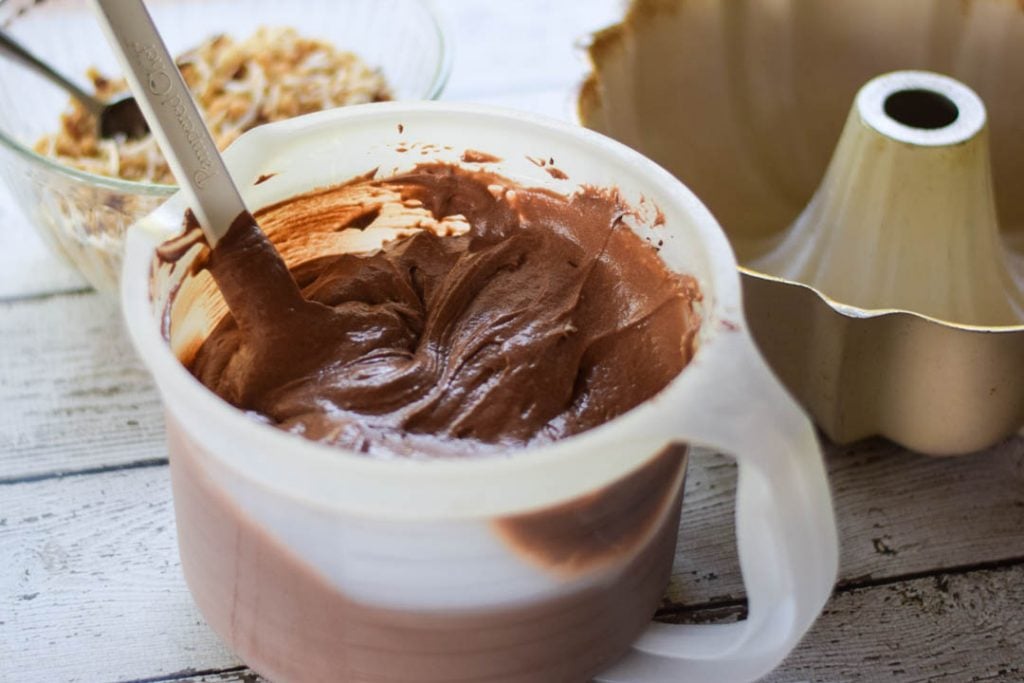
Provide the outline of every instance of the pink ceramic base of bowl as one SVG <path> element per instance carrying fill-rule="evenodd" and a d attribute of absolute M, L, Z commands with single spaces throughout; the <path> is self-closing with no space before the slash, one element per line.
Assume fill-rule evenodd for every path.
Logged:
<path fill-rule="evenodd" d="M 202 451 L 169 420 L 172 480 L 182 566 L 192 595 L 214 632 L 252 668 L 276 682 L 437 683 L 464 681 L 503 683 L 569 683 L 587 680 L 621 656 L 648 625 L 667 584 L 675 553 L 682 488 L 678 490 L 651 540 L 620 573 L 605 584 L 533 604 L 462 613 L 429 613 L 382 608 L 360 603 L 343 594 L 241 511 L 204 471 Z M 685 463 L 685 448 L 668 455 L 676 468 Z M 659 467 L 660 457 L 647 467 Z"/>

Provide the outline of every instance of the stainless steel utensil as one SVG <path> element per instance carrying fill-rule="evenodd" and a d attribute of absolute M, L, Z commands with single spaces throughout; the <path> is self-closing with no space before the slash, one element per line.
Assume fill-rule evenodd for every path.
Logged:
<path fill-rule="evenodd" d="M 31 69 L 67 92 L 84 106 L 97 120 L 100 138 L 112 138 L 122 135 L 129 139 L 139 138 L 149 133 L 149 128 L 134 98 L 128 95 L 109 102 L 105 102 L 86 92 L 74 83 L 34 55 L 4 31 L 0 29 L 0 54 L 7 56 Z"/>

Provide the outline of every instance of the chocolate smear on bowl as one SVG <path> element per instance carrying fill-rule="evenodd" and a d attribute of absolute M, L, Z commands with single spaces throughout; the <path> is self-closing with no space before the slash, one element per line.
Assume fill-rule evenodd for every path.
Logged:
<path fill-rule="evenodd" d="M 688 455 L 686 446 L 674 445 L 666 448 L 644 466 L 601 490 L 554 507 L 530 513 L 502 518 L 493 522 L 492 526 L 507 545 L 532 563 L 560 575 L 571 576 L 630 558 L 648 540 L 671 507 L 676 494 L 683 486 L 677 486 L 678 477 L 685 472 Z"/>
<path fill-rule="evenodd" d="M 465 163 L 479 163 L 483 164 L 490 163 L 497 163 L 502 161 L 501 158 L 491 154 L 472 149 L 466 149 L 461 156 L 461 161 Z"/>
<path fill-rule="evenodd" d="M 543 169 L 553 178 L 559 180 L 566 180 L 569 176 L 565 172 L 558 168 L 553 166 L 548 166 Z"/>
<path fill-rule="evenodd" d="M 537 683 L 541 681 L 587 681 L 627 651 L 638 635 L 647 628 L 668 583 L 677 541 L 680 498 L 678 494 L 648 542 L 604 580 L 574 583 L 556 597 L 469 610 L 420 610 L 378 606 L 351 594 L 305 559 L 283 538 L 273 533 L 239 505 L 216 479 L 202 446 L 192 440 L 171 415 L 167 423 L 182 566 L 192 594 L 210 625 L 245 661 L 275 680 L 337 680 L 338 671 L 386 672 L 390 683 L 447 683 L 451 681 L 501 681 L 505 683 Z"/>

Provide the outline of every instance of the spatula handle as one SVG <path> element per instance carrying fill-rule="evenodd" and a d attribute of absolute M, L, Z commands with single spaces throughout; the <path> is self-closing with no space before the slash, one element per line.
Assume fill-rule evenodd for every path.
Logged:
<path fill-rule="evenodd" d="M 246 209 L 198 109 L 176 65 L 159 35 L 149 14 L 141 0 L 92 0 L 102 25 L 124 68 L 127 79 L 144 115 L 211 246 L 215 245 L 239 215 Z"/>

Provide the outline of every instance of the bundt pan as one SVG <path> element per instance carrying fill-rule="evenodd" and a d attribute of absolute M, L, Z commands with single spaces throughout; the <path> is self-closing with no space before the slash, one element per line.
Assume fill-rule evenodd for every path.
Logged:
<path fill-rule="evenodd" d="M 581 122 L 633 146 L 672 171 L 711 208 L 727 232 L 742 266 L 749 323 L 768 361 L 832 440 L 841 444 L 880 434 L 912 449 L 935 455 L 961 454 L 984 448 L 1017 431 L 1024 422 L 1024 2 L 1011 0 L 634 0 L 623 22 L 597 34 L 589 47 L 594 70 L 579 93 Z"/>

